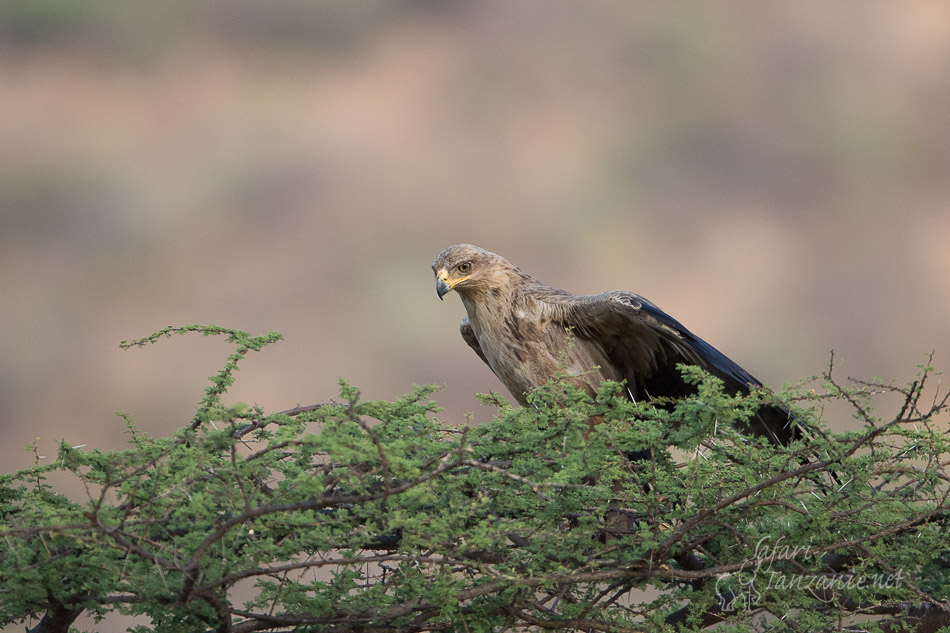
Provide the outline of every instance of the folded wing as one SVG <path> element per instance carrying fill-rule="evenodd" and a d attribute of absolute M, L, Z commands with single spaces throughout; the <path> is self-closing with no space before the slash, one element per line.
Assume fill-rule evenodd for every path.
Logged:
<path fill-rule="evenodd" d="M 613 291 L 600 294 L 583 296 L 557 295 L 546 298 L 554 320 L 573 331 L 580 344 L 596 344 L 615 366 L 618 373 L 624 377 L 635 400 L 662 397 L 681 397 L 695 393 L 695 388 L 684 381 L 678 364 L 695 365 L 723 380 L 726 390 L 731 393 L 748 393 L 751 388 L 762 387 L 761 382 L 712 346 L 693 334 L 677 321 L 644 298 L 636 294 L 622 291 Z M 769 438 L 778 444 L 787 445 L 797 434 L 796 427 L 791 424 L 788 410 L 778 406 L 764 406 L 749 423 L 752 432 Z"/>

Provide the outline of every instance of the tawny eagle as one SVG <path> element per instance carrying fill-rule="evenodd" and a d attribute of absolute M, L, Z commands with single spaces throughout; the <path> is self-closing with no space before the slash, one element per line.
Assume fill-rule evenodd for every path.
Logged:
<path fill-rule="evenodd" d="M 686 383 L 677 364 L 695 365 L 720 378 L 730 393 L 746 393 L 763 385 L 751 374 L 646 299 L 632 292 L 615 290 L 593 295 L 577 295 L 544 285 L 501 256 L 469 244 L 457 244 L 442 251 L 432 264 L 440 299 L 452 289 L 459 294 L 467 313 L 460 326 L 461 336 L 495 374 L 521 405 L 527 404 L 526 393 L 564 371 L 576 385 L 592 395 L 603 380 L 623 381 L 631 398 L 637 401 L 660 397 L 678 398 L 695 392 L 695 387 Z M 763 406 L 749 423 L 751 431 L 785 446 L 798 434 L 783 406 Z"/>

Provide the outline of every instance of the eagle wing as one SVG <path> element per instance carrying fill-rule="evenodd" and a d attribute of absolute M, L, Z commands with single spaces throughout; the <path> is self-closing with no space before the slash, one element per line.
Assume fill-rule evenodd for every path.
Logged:
<path fill-rule="evenodd" d="M 677 364 L 695 365 L 723 380 L 726 390 L 731 393 L 748 393 L 751 388 L 759 388 L 763 384 L 737 364 L 646 299 L 634 293 L 622 291 L 611 291 L 602 294 L 585 296 L 555 295 L 546 298 L 546 302 L 553 308 L 553 320 L 572 330 L 579 342 L 597 345 L 614 366 L 617 373 L 624 377 L 633 398 L 639 400 L 654 397 L 681 397 L 695 393 L 695 387 L 684 381 Z M 797 433 L 791 424 L 788 411 L 778 406 L 763 406 L 750 422 L 750 430 L 786 446 Z"/>
<path fill-rule="evenodd" d="M 481 348 L 477 338 L 467 316 L 461 321 L 459 328 L 462 338 L 476 353 L 483 362 L 490 366 Z"/>

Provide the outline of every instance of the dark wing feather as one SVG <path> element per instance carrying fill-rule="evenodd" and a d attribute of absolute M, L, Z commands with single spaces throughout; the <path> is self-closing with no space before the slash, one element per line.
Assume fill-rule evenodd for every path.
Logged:
<path fill-rule="evenodd" d="M 463 318 L 463 319 L 459 327 L 461 335 L 464 340 L 476 353 L 487 366 L 489 364 L 481 348 L 477 338 L 467 316 Z"/>
<path fill-rule="evenodd" d="M 683 380 L 678 364 L 695 365 L 723 380 L 726 390 L 731 393 L 747 393 L 749 389 L 763 386 L 756 378 L 712 346 L 693 334 L 677 321 L 641 296 L 625 291 L 613 291 L 597 295 L 563 297 L 554 295 L 548 299 L 555 308 L 556 319 L 566 327 L 572 328 L 577 338 L 597 343 L 624 378 L 635 399 L 648 399 L 652 397 L 680 397 L 694 393 L 696 389 Z M 750 422 L 750 430 L 781 444 L 788 444 L 796 434 L 786 410 L 776 405 L 762 408 Z"/>

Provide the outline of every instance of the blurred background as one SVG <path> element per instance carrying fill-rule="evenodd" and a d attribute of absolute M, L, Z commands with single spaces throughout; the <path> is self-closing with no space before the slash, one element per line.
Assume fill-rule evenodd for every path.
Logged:
<path fill-rule="evenodd" d="M 494 411 L 476 402 L 475 393 L 504 389 L 458 336 L 462 305 L 454 294 L 439 302 L 429 264 L 446 245 L 468 241 L 500 253 L 547 283 L 583 294 L 623 288 L 646 296 L 767 383 L 779 386 L 823 371 L 834 348 L 843 376 L 909 381 L 933 349 L 937 368 L 950 368 L 950 8 L 947 2 L 674 3 L 410 0 L 140 3 L 9 0 L 0 5 L 0 459 L 5 472 L 34 462 L 24 445 L 39 437 L 39 454 L 53 456 L 59 439 L 100 449 L 123 449 L 127 435 L 114 410 L 128 411 L 148 434 L 164 435 L 188 422 L 207 383 L 231 351 L 223 340 L 193 336 L 122 352 L 117 344 L 172 324 L 213 323 L 261 334 L 278 329 L 286 340 L 245 360 L 230 398 L 274 410 L 331 399 L 342 376 L 372 399 L 397 397 L 416 383 L 442 384 L 440 419 L 453 423 L 489 420 Z"/>
<path fill-rule="evenodd" d="M 474 394 L 503 388 L 457 335 L 463 308 L 454 293 L 439 303 L 429 262 L 449 243 L 471 242 L 503 254 L 546 283 L 584 294 L 622 288 L 642 293 L 764 381 L 779 386 L 823 371 L 834 348 L 843 376 L 909 381 L 932 350 L 939 369 L 950 363 L 950 3 L 905 1 L 675 3 L 408 0 L 128 3 L 99 0 L 7 0 L 0 4 L 0 463 L 3 473 L 34 463 L 26 444 L 38 438 L 38 455 L 53 456 L 59 439 L 100 449 L 122 449 L 128 436 L 114 410 L 125 410 L 151 435 L 167 435 L 189 421 L 207 383 L 231 351 L 223 340 L 193 336 L 122 352 L 117 344 L 174 324 L 213 323 L 261 334 L 278 329 L 286 340 L 246 359 L 229 398 L 274 410 L 329 400 L 343 376 L 372 398 L 395 398 L 416 383 L 437 383 L 445 423 L 483 422 L 494 414 Z M 99 631 L 123 630 L 123 618 L 96 623 L 82 623 Z"/>

